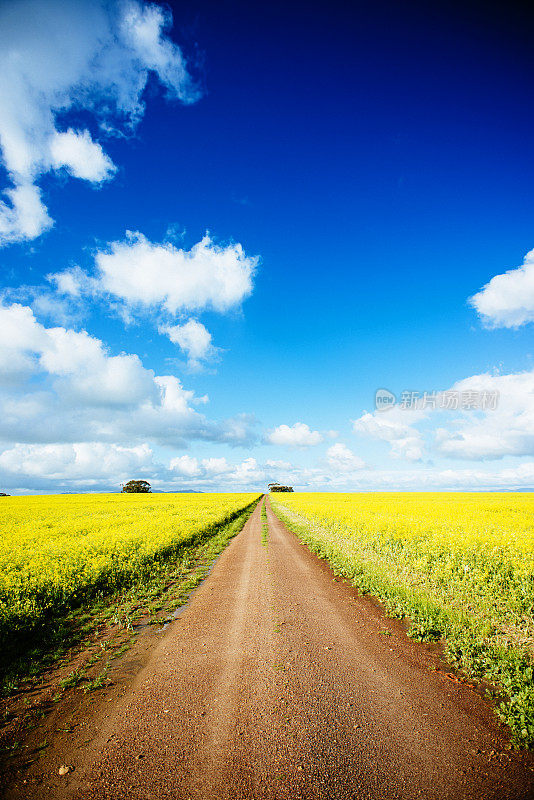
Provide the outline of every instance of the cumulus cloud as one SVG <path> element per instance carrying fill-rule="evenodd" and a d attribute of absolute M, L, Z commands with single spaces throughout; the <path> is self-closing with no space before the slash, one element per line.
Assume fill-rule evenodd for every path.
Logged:
<path fill-rule="evenodd" d="M 156 315 L 159 331 L 180 347 L 186 357 L 188 369 L 198 371 L 209 362 L 217 359 L 221 350 L 212 344 L 211 334 L 199 320 L 187 316 L 207 311 L 224 313 L 239 306 L 252 292 L 254 275 L 259 262 L 259 257 L 247 255 L 239 243 L 217 244 L 208 234 L 189 249 L 181 248 L 170 242 L 152 243 L 140 232 L 127 232 L 125 239 L 111 243 L 108 247 L 95 252 L 95 270 L 90 274 L 78 266 L 46 276 L 56 289 L 56 297 L 65 302 L 72 301 L 74 307 L 82 307 L 84 298 L 91 297 L 104 299 L 129 322 L 137 315 Z M 51 293 L 41 292 L 36 294 L 36 301 Z M 178 318 L 179 324 L 171 324 Z"/>
<path fill-rule="evenodd" d="M 328 448 L 326 456 L 328 464 L 335 470 L 339 472 L 349 472 L 361 469 L 365 467 L 365 463 L 361 458 L 357 456 L 344 444 L 339 442 Z"/>
<path fill-rule="evenodd" d="M 297 422 L 291 427 L 285 424 L 282 424 L 269 433 L 266 438 L 269 443 L 275 445 L 301 448 L 313 446 L 322 442 L 323 438 L 321 434 L 317 431 L 312 431 L 306 423 Z"/>
<path fill-rule="evenodd" d="M 160 332 L 165 333 L 173 343 L 177 344 L 187 357 L 188 367 L 194 371 L 198 370 L 202 367 L 202 363 L 214 358 L 217 354 L 217 349 L 212 344 L 212 339 L 211 335 L 204 325 L 196 320 L 191 319 L 182 325 L 166 326 L 160 329 Z"/>
<path fill-rule="evenodd" d="M 41 192 L 39 188 L 30 184 L 19 184 L 13 188 L 4 190 L 5 201 L 0 200 L 0 246 L 16 241 L 34 239 L 53 225 L 53 221 L 48 214 L 47 210 L 41 199 Z"/>
<path fill-rule="evenodd" d="M 171 11 L 136 0 L 80 0 L 68 3 L 58 0 L 15 0 L 0 4 L 0 145 L 3 164 L 11 181 L 0 204 L 0 245 L 34 238 L 53 225 L 37 183 L 46 172 L 59 170 L 97 185 L 112 177 L 116 168 L 88 128 L 77 129 L 63 122 L 69 113 L 88 112 L 99 127 L 101 136 L 132 131 L 145 112 L 142 97 L 150 73 L 155 74 L 169 97 L 185 103 L 194 102 L 200 94 L 190 78 L 181 50 L 166 35 L 172 24 Z"/>
<path fill-rule="evenodd" d="M 496 327 L 516 328 L 526 323 L 534 321 L 534 250 L 530 250 L 525 256 L 523 265 L 519 267 L 493 277 L 488 284 L 468 300 L 482 318 L 487 326 Z"/>
<path fill-rule="evenodd" d="M 186 454 L 172 459 L 169 464 L 169 469 L 176 474 L 189 478 L 196 477 L 201 474 L 198 459 Z"/>
<path fill-rule="evenodd" d="M 207 491 L 262 490 L 272 478 L 272 462 L 259 463 L 253 456 L 233 463 L 225 459 L 199 458 L 185 454 L 173 458 L 167 466 L 157 460 L 149 445 L 124 446 L 94 442 L 51 445 L 19 444 L 0 452 L 0 485 L 3 489 L 19 491 L 73 491 L 118 490 L 118 484 L 134 476 L 148 479 L 156 490 L 178 491 L 182 490 Z M 301 490 L 371 491 L 376 490 L 514 490 L 534 488 L 534 461 L 498 470 L 481 468 L 457 469 L 441 469 L 422 467 L 399 471 L 361 468 L 347 472 L 324 464 L 308 467 L 297 466 L 286 463 L 278 466 L 277 479 Z"/>
<path fill-rule="evenodd" d="M 239 242 L 219 246 L 207 234 L 188 251 L 169 243 L 152 243 L 140 232 L 128 232 L 125 240 L 111 243 L 108 248 L 97 252 L 95 258 L 96 275 L 90 276 L 78 268 L 51 275 L 49 279 L 56 284 L 58 291 L 77 297 L 85 293 L 108 296 L 122 303 L 128 314 L 149 309 L 160 309 L 172 317 L 180 313 L 210 310 L 223 313 L 241 304 L 252 292 L 252 282 L 259 258 L 247 256 Z"/>
<path fill-rule="evenodd" d="M 47 328 L 37 322 L 30 308 L 16 304 L 8 307 L 0 307 L 0 326 L 6 335 L 7 341 L 0 354 L 0 373 L 10 376 L 23 373 L 44 372 L 56 379 L 56 389 L 73 402 L 82 402 L 88 405 L 115 405 L 128 406 L 136 404 L 153 390 L 154 382 L 153 374 L 144 368 L 136 355 L 109 356 L 101 342 L 84 331 L 78 332 L 61 327 Z"/>
<path fill-rule="evenodd" d="M 457 382 L 445 391 L 437 392 L 431 405 L 426 404 L 424 397 L 418 398 L 413 408 L 405 409 L 398 404 L 387 410 L 364 414 L 353 423 L 354 432 L 391 444 L 391 456 L 412 461 L 420 460 L 426 452 L 454 458 L 479 461 L 515 456 L 534 455 L 534 370 L 525 372 L 496 375 L 485 373 L 468 377 Z M 478 401 L 484 397 L 496 399 L 485 406 Z M 449 401 L 451 397 L 458 400 L 452 408 Z M 460 405 L 465 399 L 467 407 Z"/>
<path fill-rule="evenodd" d="M 425 417 L 425 413 L 417 410 L 405 410 L 396 405 L 385 413 L 376 412 L 372 413 L 365 413 L 359 418 L 353 422 L 353 429 L 355 433 L 364 434 L 372 438 L 391 443 L 391 453 L 394 458 L 405 459 L 409 461 L 418 461 L 423 457 L 424 447 L 423 435 L 413 426 Z"/>
<path fill-rule="evenodd" d="M 225 457 L 211 457 L 202 461 L 202 466 L 206 473 L 213 475 L 219 475 L 230 472 L 232 468 Z"/>
<path fill-rule="evenodd" d="M 49 483 L 62 482 L 74 482 L 78 485 L 90 487 L 95 483 L 99 484 L 104 480 L 111 480 L 117 486 L 122 481 L 127 479 L 133 474 L 152 472 L 154 468 L 153 453 L 147 443 L 132 447 L 94 442 L 80 442 L 82 443 L 41 445 L 31 444 L 18 444 L 0 453 L 0 474 L 10 475 L 11 483 L 31 479 L 41 479 Z"/>
<path fill-rule="evenodd" d="M 104 152 L 100 144 L 93 142 L 88 131 L 78 132 L 69 127 L 68 131 L 60 133 L 56 132 L 50 142 L 50 151 L 52 166 L 56 169 L 64 168 L 74 177 L 98 183 L 111 178 L 117 168 Z"/>
<path fill-rule="evenodd" d="M 446 428 L 438 428 L 436 432 L 436 442 L 438 450 L 449 457 L 478 460 L 495 459 L 511 455 L 515 456 L 534 455 L 534 370 L 524 372 L 499 375 L 483 374 L 472 376 L 456 383 L 453 388 L 460 392 L 489 393 L 498 395 L 498 402 L 495 408 L 484 412 L 463 415 Z"/>
<path fill-rule="evenodd" d="M 237 463 L 229 463 L 225 457 L 218 458 L 214 457 L 200 459 L 184 455 L 171 460 L 169 467 L 170 472 L 178 475 L 186 480 L 186 484 L 199 488 L 227 488 L 231 487 L 261 489 L 262 485 L 266 480 L 264 468 L 252 456 Z"/>
<path fill-rule="evenodd" d="M 510 490 L 534 487 L 534 461 L 497 470 L 483 466 L 465 469 L 440 469 L 424 466 L 403 470 L 367 468 L 348 448 L 338 449 L 313 466 L 299 466 L 286 462 L 268 460 L 261 464 L 253 456 L 233 463 L 224 457 L 201 458 L 187 454 L 176 455 L 166 463 L 157 458 L 150 444 L 146 442 L 135 445 L 123 445 L 106 442 L 85 441 L 80 442 L 49 444 L 19 443 L 6 447 L 0 454 L 0 485 L 4 490 L 25 491 L 80 491 L 117 490 L 119 484 L 133 477 L 142 477 L 150 481 L 154 489 L 173 491 L 187 490 L 222 491 L 248 490 L 261 491 L 273 477 L 273 467 L 276 471 L 276 479 L 299 490 L 354 491 L 391 490 Z"/>
<path fill-rule="evenodd" d="M 97 286 L 94 280 L 89 277 L 80 267 L 76 266 L 62 272 L 48 275 L 47 278 L 55 287 L 58 293 L 69 298 L 77 299 L 84 295 L 90 295 L 95 292 Z"/>
<path fill-rule="evenodd" d="M 276 462 L 276 479 L 299 490 L 315 491 L 432 490 L 509 490 L 534 487 L 534 462 L 528 462 L 515 467 L 489 470 L 484 467 L 464 469 L 438 469 L 426 466 L 415 466 L 408 470 L 370 469 L 358 464 L 357 468 L 340 469 L 338 465 L 324 461 L 312 466 L 299 466 L 286 462 Z M 211 471 L 206 468 L 211 459 L 198 459 L 185 455 L 172 460 L 169 466 L 169 474 L 161 473 L 162 484 L 169 488 L 183 487 L 210 490 L 231 489 L 235 487 L 257 489 L 265 488 L 266 484 L 273 479 L 273 461 L 259 463 L 254 457 L 235 463 L 224 460 L 224 471 Z"/>
<path fill-rule="evenodd" d="M 253 419 L 242 415 L 222 422 L 212 422 L 194 408 L 207 400 L 184 388 L 178 377 L 171 375 L 155 375 L 153 371 L 145 368 L 136 354 L 111 354 L 102 341 L 85 332 L 59 327 L 47 327 L 38 322 L 30 308 L 17 304 L 0 306 L 0 324 L 7 344 L 0 352 L 0 442 L 56 444 L 89 441 L 110 442 L 128 446 L 146 441 L 169 446 L 183 446 L 185 442 L 197 439 L 232 444 L 247 444 L 253 440 Z"/>

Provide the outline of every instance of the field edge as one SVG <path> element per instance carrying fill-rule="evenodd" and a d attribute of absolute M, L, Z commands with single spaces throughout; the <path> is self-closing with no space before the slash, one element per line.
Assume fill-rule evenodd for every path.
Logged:
<path fill-rule="evenodd" d="M 0 660 L 0 697 L 5 698 L 17 693 L 19 683 L 50 668 L 65 655 L 68 650 L 90 635 L 93 625 L 91 617 L 106 618 L 109 609 L 114 608 L 114 616 L 125 629 L 130 629 L 134 618 L 125 608 L 141 604 L 143 595 L 150 596 L 152 600 L 164 591 L 163 587 L 169 579 L 170 573 L 185 566 L 186 572 L 189 564 L 203 548 L 216 540 L 221 541 L 221 548 L 216 550 L 205 572 L 203 564 L 187 590 L 192 591 L 204 578 L 213 561 L 235 535 L 241 531 L 263 496 L 258 495 L 249 504 L 222 518 L 218 525 L 210 525 L 178 543 L 177 547 L 170 548 L 156 560 L 150 573 L 132 575 L 120 586 L 86 595 L 73 607 L 59 607 L 39 620 L 34 627 L 11 634 L 9 648 L 4 648 Z"/>
<path fill-rule="evenodd" d="M 510 728 L 512 747 L 534 749 L 534 663 L 529 653 L 516 647 L 495 646 L 488 640 L 483 624 L 475 618 L 439 604 L 424 591 L 413 591 L 392 581 L 376 563 L 371 565 L 365 560 L 356 561 L 322 538 L 320 525 L 284 505 L 282 500 L 270 497 L 269 502 L 274 513 L 284 524 L 311 552 L 329 563 L 335 575 L 346 579 L 363 595 L 373 596 L 381 602 L 389 616 L 406 619 L 409 623 L 408 635 L 417 640 L 443 640 L 447 660 L 468 677 L 487 684 L 486 690 L 492 701 L 495 713 Z"/>

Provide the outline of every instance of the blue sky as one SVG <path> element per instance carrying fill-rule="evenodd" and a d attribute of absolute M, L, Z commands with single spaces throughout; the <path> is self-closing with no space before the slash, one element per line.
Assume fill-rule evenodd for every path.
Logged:
<path fill-rule="evenodd" d="M 0 4 L 0 131 L 3 201 L 0 207 L 1 318 L 6 346 L 1 362 L 0 487 L 9 492 L 113 490 L 128 477 L 145 477 L 159 489 L 253 490 L 276 478 L 306 490 L 525 488 L 534 486 L 534 264 L 532 123 L 533 58 L 528 33 L 533 20 L 518 6 L 397 3 L 258 6 L 235 2 L 160 5 L 141 2 L 6 0 Z M 396 395 L 395 408 L 375 410 L 375 392 L 382 387 Z"/>

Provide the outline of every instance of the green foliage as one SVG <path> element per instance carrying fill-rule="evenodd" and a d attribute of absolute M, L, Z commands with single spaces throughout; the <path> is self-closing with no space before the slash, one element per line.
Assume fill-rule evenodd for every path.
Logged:
<path fill-rule="evenodd" d="M 151 493 L 151 487 L 150 483 L 144 480 L 131 480 L 122 486 L 122 493 Z"/>

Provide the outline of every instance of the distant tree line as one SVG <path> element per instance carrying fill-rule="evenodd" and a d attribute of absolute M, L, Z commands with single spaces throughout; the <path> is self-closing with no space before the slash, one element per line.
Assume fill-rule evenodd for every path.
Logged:
<path fill-rule="evenodd" d="M 268 486 L 270 492 L 293 492 L 293 487 L 289 486 L 282 485 L 277 483 L 269 483 Z"/>

